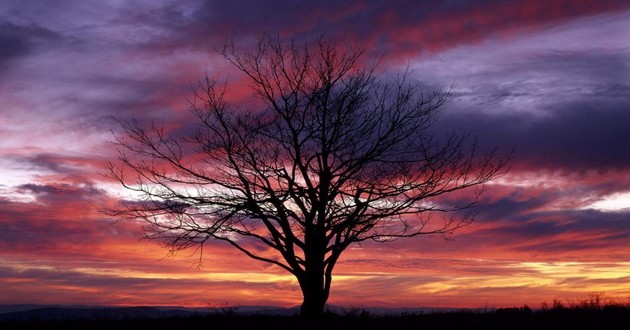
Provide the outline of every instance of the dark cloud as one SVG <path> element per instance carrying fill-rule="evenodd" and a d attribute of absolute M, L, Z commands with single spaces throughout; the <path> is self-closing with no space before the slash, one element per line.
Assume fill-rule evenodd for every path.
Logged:
<path fill-rule="evenodd" d="M 24 162 L 41 170 L 47 170 L 56 173 L 68 173 L 76 171 L 70 166 L 68 159 L 64 156 L 60 155 L 48 154 L 38 154 L 22 158 L 19 158 Z"/>
<path fill-rule="evenodd" d="M 627 146 L 630 139 L 630 131 L 626 125 L 630 120 L 630 99 L 611 100 L 607 99 L 594 100 L 581 98 L 583 99 L 554 104 L 554 111 L 538 116 L 527 113 L 496 114 L 465 112 L 444 115 L 437 131 L 452 129 L 462 132 L 470 132 L 472 136 L 477 137 L 483 146 L 499 145 L 504 150 L 516 147 L 512 166 L 517 167 L 523 165 L 527 168 L 536 168 L 542 170 L 559 170 L 574 171 L 597 170 L 602 171 L 628 168 L 630 164 L 630 151 Z"/>
<path fill-rule="evenodd" d="M 23 25 L 19 25 L 5 21 L 0 21 L 0 63 L 22 56 L 27 55 L 37 47 L 43 47 L 54 43 L 64 39 L 62 35 L 56 32 L 35 24 Z"/>
<path fill-rule="evenodd" d="M 18 185 L 20 186 L 16 187 L 20 190 L 24 190 L 32 192 L 39 196 L 46 195 L 42 198 L 48 198 L 51 196 L 63 196 L 61 197 L 75 200 L 80 199 L 89 199 L 104 196 L 105 192 L 104 190 L 90 185 L 86 186 L 79 186 L 62 183 L 63 184 L 53 185 L 29 184 Z"/>
<path fill-rule="evenodd" d="M 299 39 L 307 39 L 323 33 L 344 42 L 373 42 L 372 50 L 398 55 L 420 54 L 424 52 L 433 52 L 457 45 L 478 42 L 490 37 L 543 29 L 568 19 L 616 10 L 629 6 L 624 0 L 593 1 L 589 0 L 577 3 L 566 0 L 535 2 L 521 0 L 508 2 L 492 0 L 468 1 L 442 1 L 436 2 L 396 0 L 382 2 L 334 1 L 330 0 L 314 2 L 308 1 L 239 1 L 215 0 L 165 6 L 148 11 L 133 12 L 126 20 L 147 22 L 167 32 L 158 35 L 143 46 L 155 50 L 169 51 L 174 48 L 188 48 L 210 50 L 224 42 L 227 36 L 244 42 L 252 41 L 252 37 L 266 32 Z"/>
<path fill-rule="evenodd" d="M 188 77 L 190 80 L 184 82 L 173 79 L 158 80 L 115 77 L 103 75 L 86 77 L 84 83 L 105 90 L 119 90 L 124 92 L 112 93 L 105 99 L 91 99 L 74 96 L 71 102 L 85 103 L 90 104 L 91 111 L 85 118 L 85 125 L 93 125 L 96 130 L 116 130 L 118 125 L 111 119 L 129 120 L 132 116 L 141 122 L 154 121 L 158 123 L 183 123 L 193 118 L 187 110 L 187 101 L 192 99 L 194 94 L 193 86 L 197 80 L 203 77 L 203 68 L 199 68 L 197 75 Z"/>
<path fill-rule="evenodd" d="M 474 209 L 485 219 L 506 219 L 515 218 L 527 213 L 547 206 L 558 198 L 561 193 L 559 192 L 545 192 L 532 196 L 519 196 L 515 191 L 512 194 L 491 202 L 482 203 Z"/>
<path fill-rule="evenodd" d="M 87 156 L 86 154 L 68 153 L 61 152 L 57 153 L 44 152 L 40 153 L 32 152 L 12 153 L 5 156 L 5 158 L 13 163 L 12 167 L 43 173 L 48 176 L 56 176 L 56 180 L 62 180 L 59 186 L 52 187 L 55 189 L 67 189 L 79 186 L 82 187 L 93 187 L 93 179 L 100 179 L 100 174 L 104 169 L 107 160 L 115 157 L 115 151 L 102 146 L 99 155 Z M 27 189 L 33 185 L 29 184 L 22 187 Z"/>

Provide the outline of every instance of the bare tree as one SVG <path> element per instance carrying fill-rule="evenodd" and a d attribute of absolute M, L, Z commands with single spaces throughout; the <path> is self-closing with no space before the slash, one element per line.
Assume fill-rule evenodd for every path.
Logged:
<path fill-rule="evenodd" d="M 225 100 L 226 86 L 208 78 L 198 86 L 189 107 L 199 123 L 199 129 L 189 137 L 181 139 L 168 135 L 156 125 L 142 125 L 137 120 L 120 121 L 124 133 L 115 135 L 120 153 L 119 162 L 110 163 L 110 174 L 127 188 L 140 194 L 140 200 L 126 202 L 116 215 L 143 219 L 147 222 L 146 237 L 165 241 L 175 251 L 193 246 L 201 247 L 209 239 L 224 241 L 251 258 L 278 266 L 296 276 L 303 294 L 302 315 L 318 315 L 323 312 L 331 287 L 333 270 L 343 251 L 354 243 L 370 240 L 381 242 L 427 234 L 447 234 L 469 223 L 471 218 L 433 215 L 467 209 L 477 202 L 484 184 L 503 172 L 508 158 L 493 152 L 479 156 L 474 142 L 469 143 L 465 135 L 447 134 L 439 138 L 430 130 L 440 109 L 450 96 L 449 92 L 425 92 L 404 73 L 389 79 L 376 71 L 377 65 L 364 65 L 365 47 L 341 47 L 322 38 L 303 45 L 266 36 L 260 39 L 254 52 L 240 51 L 229 43 L 222 52 L 227 60 L 246 75 L 258 106 L 253 109 L 237 109 Z M 474 186 L 466 203 L 452 203 L 438 196 Z M 276 253 L 273 257 L 251 247 L 262 243 Z"/>

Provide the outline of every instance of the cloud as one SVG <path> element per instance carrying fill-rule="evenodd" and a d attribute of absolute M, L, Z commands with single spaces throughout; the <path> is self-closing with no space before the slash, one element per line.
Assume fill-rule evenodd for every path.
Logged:
<path fill-rule="evenodd" d="M 370 258 L 357 265 L 356 269 L 368 269 L 363 273 L 345 273 L 339 270 L 340 278 L 335 283 L 331 300 L 347 305 L 354 301 L 360 301 L 365 305 L 396 306 L 402 302 L 403 306 L 459 307 L 465 304 L 470 307 L 494 306 L 492 307 L 511 306 L 524 303 L 535 306 L 546 300 L 583 298 L 601 286 L 606 287 L 609 295 L 617 298 L 622 297 L 629 291 L 625 288 L 627 262 L 621 261 L 613 263 L 585 262 L 577 260 L 573 262 L 550 262 L 524 261 L 520 258 L 508 259 L 500 255 L 486 257 L 482 259 L 467 258 L 463 256 L 458 259 L 447 258 L 415 259 L 407 250 L 397 263 L 387 261 L 398 257 L 399 251 L 393 250 L 389 257 L 372 254 Z M 385 267 L 379 272 L 369 272 L 380 262 L 385 262 Z M 407 269 L 404 260 L 411 260 L 416 269 Z M 569 281 L 576 274 L 582 274 L 580 281 Z M 519 303 L 515 303 L 514 297 L 519 297 Z M 421 263 L 413 263 L 417 259 Z"/>
<path fill-rule="evenodd" d="M 0 64 L 4 66 L 8 65 L 10 61 L 16 60 L 24 56 L 26 56 L 36 51 L 37 49 L 41 50 L 47 47 L 54 47 L 56 43 L 62 42 L 66 40 L 62 34 L 33 23 L 26 25 L 20 25 L 7 21 L 0 20 Z"/>
<path fill-rule="evenodd" d="M 61 184 L 53 185 L 25 184 L 18 187 L 14 193 L 32 195 L 34 201 L 6 203 L 0 215 L 0 222 L 3 228 L 1 234 L 4 248 L 10 249 L 12 244 L 16 244 L 23 248 L 29 244 L 33 246 L 28 250 L 48 245 L 53 246 L 59 242 L 60 246 L 68 243 L 75 245 L 95 243 L 95 239 L 110 231 L 100 229 L 108 226 L 108 221 L 101 221 L 94 207 L 97 203 L 106 199 L 104 191 L 93 186 L 87 185 L 79 185 Z M 65 241 L 62 237 L 73 238 Z M 93 226 L 87 226 L 86 223 L 93 223 Z"/>
<path fill-rule="evenodd" d="M 91 155 L 71 154 L 35 153 L 31 155 L 19 157 L 15 156 L 15 160 L 22 163 L 26 166 L 32 166 L 41 171 L 48 171 L 52 173 L 61 174 L 80 176 L 81 175 L 90 175 L 102 168 L 105 161 L 106 160 L 97 158 Z"/>
<path fill-rule="evenodd" d="M 38 196 L 38 200 L 44 199 L 59 198 L 72 200 L 83 199 L 89 199 L 102 196 L 104 195 L 104 190 L 91 186 L 75 186 L 63 183 L 64 184 L 53 185 L 25 184 L 18 186 L 18 190 L 24 190 L 29 191 Z"/>
<path fill-rule="evenodd" d="M 119 8 L 124 14 L 106 21 L 110 30 L 121 31 L 122 38 L 129 46 L 140 52 L 155 52 L 168 55 L 174 49 L 197 52 L 212 53 L 215 47 L 221 47 L 227 38 L 234 38 L 240 44 L 253 45 L 254 37 L 266 32 L 300 40 L 306 40 L 324 33 L 343 42 L 372 42 L 370 49 L 376 53 L 386 52 L 397 61 L 423 54 L 431 54 L 465 44 L 474 44 L 489 39 L 508 39 L 518 35 L 535 33 L 577 18 L 613 13 L 628 8 L 628 3 L 621 0 L 596 1 L 590 0 L 577 3 L 565 0 L 546 1 L 541 3 L 521 0 L 508 2 L 496 1 L 479 1 L 419 2 L 397 1 L 363 3 L 349 1 L 292 2 L 272 1 L 241 1 L 237 3 L 231 1 L 215 0 L 216 1 L 168 2 L 161 4 L 125 5 Z"/>
<path fill-rule="evenodd" d="M 272 303 L 288 306 L 297 304 L 298 294 L 295 289 L 287 288 L 278 282 L 244 280 L 235 275 L 230 279 L 212 280 L 210 276 L 189 276 L 189 278 L 171 278 L 175 274 L 162 273 L 154 273 L 148 276 L 142 273 L 118 273 L 105 269 L 78 267 L 25 266 L 9 262 L 0 267 L 0 289 L 5 293 L 0 299 L 0 303 L 28 303 L 67 304 L 71 302 L 88 305 L 120 305 L 123 300 L 125 305 L 152 305 L 212 307 L 218 307 L 237 300 L 253 305 L 268 305 Z M 243 292 L 257 293 L 244 299 Z M 50 295 L 49 291 L 55 291 L 56 295 Z"/>
<path fill-rule="evenodd" d="M 509 150 L 512 146 L 516 147 L 513 167 L 527 167 L 545 170 L 585 171 L 590 170 L 604 171 L 623 169 L 630 165 L 630 153 L 625 151 L 625 141 L 630 141 L 630 133 L 624 124 L 630 120 L 630 114 L 626 110 L 630 105 L 627 100 L 591 99 L 580 99 L 554 104 L 547 115 L 539 117 L 521 113 L 499 114 L 487 114 L 476 112 L 460 112 L 443 116 L 437 130 L 453 129 L 462 132 L 470 132 L 486 147 L 498 144 L 504 150 Z"/>

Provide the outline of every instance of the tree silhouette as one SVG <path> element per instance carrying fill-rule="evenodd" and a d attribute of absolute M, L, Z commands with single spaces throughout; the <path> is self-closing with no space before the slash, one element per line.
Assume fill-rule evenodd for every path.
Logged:
<path fill-rule="evenodd" d="M 333 270 L 343 251 L 354 243 L 370 240 L 381 242 L 427 234 L 447 235 L 471 221 L 471 217 L 438 215 L 469 208 L 477 202 L 484 184 L 503 172 L 508 158 L 495 152 L 479 155 L 473 141 L 469 144 L 466 135 L 446 134 L 439 138 L 430 129 L 450 93 L 438 91 L 427 93 L 405 73 L 389 78 L 377 71 L 377 65 L 364 64 L 365 48 L 339 45 L 320 38 L 302 45 L 268 36 L 260 38 L 254 52 L 240 51 L 229 42 L 222 51 L 223 56 L 248 78 L 256 106 L 241 110 L 226 101 L 226 85 L 207 78 L 199 85 L 189 106 L 199 125 L 195 133 L 183 138 L 169 135 L 155 124 L 144 125 L 135 120 L 120 121 L 123 131 L 115 136 L 119 149 L 119 161 L 109 163 L 110 175 L 140 196 L 138 200 L 124 202 L 124 207 L 112 212 L 119 216 L 144 219 L 147 223 L 145 237 L 164 241 L 175 251 L 194 246 L 201 248 L 208 239 L 224 241 L 251 258 L 278 266 L 296 276 L 303 294 L 302 315 L 315 316 L 323 312 L 331 287 Z M 466 202 L 454 203 L 438 196 L 475 186 Z M 260 251 L 260 243 L 276 252 L 274 257 Z"/>

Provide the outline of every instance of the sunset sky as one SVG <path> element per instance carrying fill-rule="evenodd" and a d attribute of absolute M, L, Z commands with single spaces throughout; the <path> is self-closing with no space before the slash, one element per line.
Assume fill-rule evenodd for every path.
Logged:
<path fill-rule="evenodd" d="M 509 173 L 488 184 L 475 223 L 455 233 L 451 240 L 428 236 L 382 244 L 366 243 L 347 250 L 337 265 L 329 303 L 342 306 L 427 307 L 539 306 L 543 301 L 580 299 L 596 292 L 614 298 L 630 300 L 630 4 L 627 0 L 592 0 L 308 1 L 185 1 L 175 0 L 101 1 L 44 1 L 4 0 L 0 2 L 0 304 L 169 305 L 200 306 L 251 305 L 296 306 L 302 301 L 297 281 L 279 268 L 251 260 L 223 243 L 209 242 L 199 268 L 190 250 L 172 257 L 155 241 L 143 241 L 141 223 L 110 218 L 97 210 L 130 196 L 118 184 L 104 176 L 106 162 L 117 158 L 111 132 L 119 129 L 111 117 L 151 119 L 164 124 L 183 126 L 192 119 L 185 103 L 192 98 L 192 86 L 206 74 L 230 80 L 232 100 L 248 98 L 246 83 L 216 51 L 230 37 L 243 48 L 252 47 L 264 31 L 303 42 L 323 33 L 342 43 L 367 42 L 371 54 L 385 54 L 382 69 L 391 73 L 409 66 L 413 76 L 429 90 L 455 86 L 453 97 L 444 109 L 437 127 L 471 132 L 482 145 L 496 145 L 502 150 L 516 149 Z"/>

